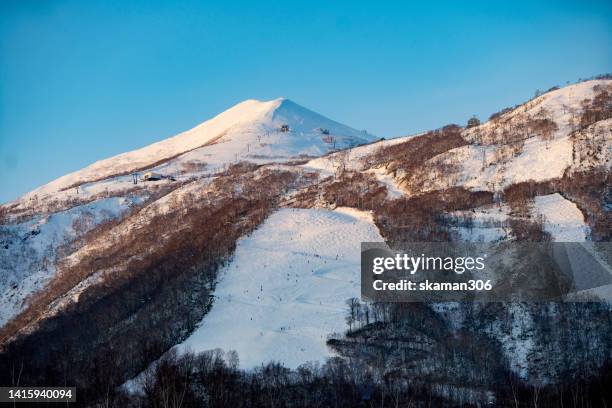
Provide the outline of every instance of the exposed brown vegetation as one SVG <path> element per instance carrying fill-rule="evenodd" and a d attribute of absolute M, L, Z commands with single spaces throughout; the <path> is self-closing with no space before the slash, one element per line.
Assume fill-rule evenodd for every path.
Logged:
<path fill-rule="evenodd" d="M 376 210 L 375 221 L 386 241 L 393 242 L 426 242 L 449 241 L 451 237 L 448 224 L 444 218 L 444 213 L 453 211 L 469 209 L 491 203 L 493 202 L 493 193 L 481 191 L 473 192 L 458 187 L 444 190 L 434 191 L 414 197 L 385 202 Z"/>
<path fill-rule="evenodd" d="M 307 208 L 319 205 L 334 207 L 339 206 L 345 206 L 363 209 L 373 209 L 385 200 L 387 195 L 387 189 L 379 183 L 373 175 L 359 172 L 344 172 L 338 178 L 330 177 L 317 184 L 314 184 L 296 194 L 287 204 L 294 207 L 303 207 Z"/>
<path fill-rule="evenodd" d="M 183 163 L 181 166 L 181 173 L 193 173 L 200 172 L 206 169 L 207 168 L 207 164 L 202 162 L 196 161 L 190 161 Z"/>
<path fill-rule="evenodd" d="M 583 128 L 590 126 L 592 124 L 602 120 L 608 119 L 612 117 L 612 85 L 596 85 L 593 89 L 594 94 L 593 98 L 583 101 L 582 106 L 583 110 L 580 119 L 580 126 Z"/>
<path fill-rule="evenodd" d="M 507 113 L 508 113 L 520 106 L 521 105 L 517 105 L 513 107 L 507 107 L 493 113 L 489 116 L 489 120 L 491 121 L 495 121 L 497 120 Z"/>
<path fill-rule="evenodd" d="M 532 180 L 513 184 L 504 189 L 504 198 L 509 204 L 524 203 L 538 195 L 545 195 L 555 193 L 556 189 L 553 181 L 537 182 Z"/>
<path fill-rule="evenodd" d="M 595 241 L 608 241 L 612 240 L 612 218 L 610 214 L 612 207 L 612 174 L 609 169 L 600 167 L 584 171 L 566 174 L 561 180 L 559 184 L 559 189 L 562 194 L 575 203 L 578 207 L 585 215 L 586 220 L 591 229 L 591 238 Z"/>
<path fill-rule="evenodd" d="M 454 125 L 448 125 L 438 130 L 432 131 L 420 136 L 416 136 L 402 143 L 381 147 L 375 154 L 373 167 L 384 165 L 389 172 L 397 176 L 401 173 L 400 178 L 409 178 L 412 171 L 431 158 L 455 148 L 469 144 L 461 135 L 461 127 Z"/>
<path fill-rule="evenodd" d="M 554 136 L 554 132 L 558 130 L 558 125 L 554 121 L 547 117 L 541 117 L 530 119 L 526 124 L 530 132 L 539 136 L 540 136 L 543 141 L 548 141 L 552 140 Z"/>

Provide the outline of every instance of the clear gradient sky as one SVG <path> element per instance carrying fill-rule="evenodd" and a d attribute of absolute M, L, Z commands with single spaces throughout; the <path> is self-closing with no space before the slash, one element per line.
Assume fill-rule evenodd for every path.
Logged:
<path fill-rule="evenodd" d="M 612 2 L 608 1 L 421 1 L 191 1 L 39 1 L 1 0 L 0 5 L 0 204 L 94 161 L 161 140 L 193 126 L 247 98 L 270 99 L 283 96 L 345 124 L 386 137 L 408 134 L 453 122 L 464 123 L 472 113 L 484 118 L 496 110 L 525 101 L 540 89 L 612 71 Z"/>

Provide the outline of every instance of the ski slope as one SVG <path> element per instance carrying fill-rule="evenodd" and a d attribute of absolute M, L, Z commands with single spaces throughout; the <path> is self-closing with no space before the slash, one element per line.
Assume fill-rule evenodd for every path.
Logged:
<path fill-rule="evenodd" d="M 360 296 L 360 241 L 383 241 L 369 214 L 354 209 L 340 208 L 333 211 L 318 209 L 283 209 L 275 213 L 253 234 L 239 241 L 232 263 L 223 271 L 215 292 L 215 300 L 211 310 L 188 339 L 177 347 L 181 350 L 201 351 L 217 348 L 239 352 L 241 366 L 247 369 L 273 360 L 279 361 L 289 367 L 295 367 L 307 361 L 321 361 L 331 354 L 325 343 L 329 333 L 346 331 L 346 299 Z"/>

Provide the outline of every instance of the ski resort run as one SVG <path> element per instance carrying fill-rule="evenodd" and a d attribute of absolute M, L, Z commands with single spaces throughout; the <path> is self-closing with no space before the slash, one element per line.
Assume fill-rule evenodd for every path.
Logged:
<path fill-rule="evenodd" d="M 215 300 L 211 310 L 191 336 L 178 347 L 182 350 L 202 351 L 217 348 L 238 351 L 241 367 L 250 368 L 269 361 L 279 361 L 289 367 L 295 367 L 307 361 L 322 361 L 331 354 L 326 345 L 327 336 L 331 333 L 345 331 L 346 299 L 359 296 L 360 248 L 356 241 L 383 241 L 369 214 L 354 209 L 340 208 L 333 211 L 318 209 L 283 209 L 274 214 L 250 236 L 239 240 L 233 261 L 222 273 L 215 292 Z"/>

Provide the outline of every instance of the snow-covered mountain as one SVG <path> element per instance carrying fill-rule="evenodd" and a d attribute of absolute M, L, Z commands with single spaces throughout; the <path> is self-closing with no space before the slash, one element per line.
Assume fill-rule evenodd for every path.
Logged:
<path fill-rule="evenodd" d="M 82 185 L 86 185 L 139 172 L 152 171 L 175 175 L 193 173 L 195 169 L 209 170 L 241 160 L 249 160 L 260 163 L 286 161 L 302 157 L 320 156 L 334 149 L 346 148 L 373 141 L 374 137 L 364 131 L 359 131 L 325 117 L 284 98 L 280 98 L 270 101 L 246 100 L 187 131 L 140 149 L 98 161 L 83 169 L 63 176 L 27 194 L 26 198 L 41 196 Z"/>
<path fill-rule="evenodd" d="M 287 100 L 245 101 L 188 131 L 143 148 L 106 159 L 47 184 L 0 208 L 0 347 L 12 344 L 42 369 L 56 351 L 68 344 L 88 355 L 106 356 L 114 344 L 126 345 L 116 355 L 120 382 L 134 376 L 174 345 L 180 350 L 230 347 L 239 350 L 243 367 L 250 368 L 273 358 L 294 367 L 307 360 L 320 360 L 332 355 L 355 358 L 367 338 L 384 348 L 386 335 L 397 334 L 387 321 L 370 322 L 341 340 L 346 325 L 341 312 L 347 298 L 358 296 L 359 241 L 386 239 L 496 241 L 550 239 L 560 241 L 601 241 L 609 237 L 612 96 L 612 80 L 595 80 L 555 90 L 494 115 L 484 123 L 469 127 L 452 125 L 421 134 L 378 141 L 371 135 L 333 121 Z M 580 366 L 580 359 L 568 361 L 551 357 L 539 328 L 555 313 L 518 305 L 492 311 L 486 306 L 467 311 L 456 305 L 436 305 L 413 312 L 440 320 L 444 331 L 432 332 L 432 327 L 404 327 L 397 341 L 409 344 L 403 353 L 414 353 L 413 341 L 434 356 L 456 346 L 440 347 L 441 338 L 473 340 L 504 352 L 505 369 L 527 382 L 535 378 L 553 382 L 556 374 Z M 464 380 L 480 392 L 491 384 L 479 378 L 478 361 L 452 355 L 467 373 Z M 446 381 L 435 361 L 415 354 L 416 367 L 421 363 L 439 382 Z M 598 345 L 609 334 L 594 319 L 589 336 Z M 528 352 L 547 360 L 547 364 L 529 364 Z M 604 347 L 589 367 L 598 367 L 608 350 Z M 89 363 L 74 358 L 75 372 Z M 568 342 L 579 348 L 581 338 L 571 336 Z M 156 174 L 155 180 L 144 181 L 144 173 Z M 85 335 L 78 325 L 92 322 Z M 468 312 L 476 324 L 465 323 Z M 145 356 L 137 353 L 142 348 L 151 351 Z M 333 331 L 334 347 L 328 348 Z"/>
<path fill-rule="evenodd" d="M 60 247 L 67 245 L 101 223 L 108 222 L 129 209 L 131 204 L 145 202 L 159 189 L 172 190 L 182 184 L 198 178 L 209 178 L 227 169 L 229 165 L 242 161 L 257 163 L 280 163 L 322 155 L 332 151 L 370 142 L 375 138 L 371 135 L 336 122 L 284 98 L 268 101 L 246 100 L 188 131 L 139 149 L 96 162 L 85 168 L 61 177 L 1 207 L 9 219 L 19 221 L 3 229 L 2 240 L 5 247 L 3 257 L 6 261 L 0 264 L 0 325 L 22 309 L 25 298 L 42 287 L 56 271 L 54 260 Z M 142 181 L 142 174 L 153 172 L 167 178 L 148 183 Z M 24 258 L 26 253 L 28 262 L 17 261 Z M 77 220 L 73 214 L 82 214 Z"/>

